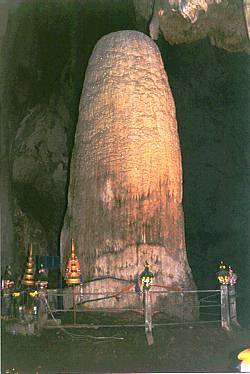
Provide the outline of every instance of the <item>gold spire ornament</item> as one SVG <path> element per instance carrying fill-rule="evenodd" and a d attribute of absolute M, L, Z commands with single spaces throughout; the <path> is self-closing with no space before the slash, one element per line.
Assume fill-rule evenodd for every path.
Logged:
<path fill-rule="evenodd" d="M 27 286 L 34 286 L 35 282 L 35 278 L 34 274 L 33 265 L 34 264 L 32 256 L 32 243 L 30 243 L 28 251 L 28 257 L 25 270 L 22 281 L 21 280 L 22 285 Z"/>
<path fill-rule="evenodd" d="M 80 285 L 81 281 L 81 275 L 80 264 L 78 259 L 75 253 L 75 246 L 73 238 L 71 241 L 71 252 L 70 257 L 67 263 L 65 279 L 67 285 L 73 286 L 76 285 Z"/>

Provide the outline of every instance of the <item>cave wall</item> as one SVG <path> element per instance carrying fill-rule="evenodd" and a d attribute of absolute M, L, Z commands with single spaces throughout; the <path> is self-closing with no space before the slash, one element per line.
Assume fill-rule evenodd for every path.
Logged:
<path fill-rule="evenodd" d="M 133 1 L 61 1 L 45 2 L 41 0 L 35 2 L 21 1 L 9 11 L 6 33 L 1 38 L 1 100 L 1 200 L 6 221 L 2 225 L 1 250 L 4 261 L 9 262 L 15 257 L 22 263 L 28 240 L 33 239 L 35 253 L 59 254 L 59 237 L 66 205 L 68 168 L 73 142 L 81 90 L 89 57 L 95 44 L 100 37 L 110 32 L 125 29 L 138 29 L 147 33 L 150 19 L 135 17 Z M 249 241 L 247 226 L 249 221 L 249 151 L 247 141 L 249 134 L 248 120 L 249 116 L 249 58 L 246 53 L 229 53 L 214 47 L 207 40 L 185 45 L 171 46 L 160 36 L 157 42 L 163 57 L 176 104 L 183 159 L 184 187 L 184 205 L 188 256 L 198 286 L 213 282 L 217 264 L 222 258 L 234 263 L 241 277 L 247 276 L 246 264 L 250 262 L 248 249 Z M 203 278 L 204 271 L 210 273 L 210 279 Z"/>
<path fill-rule="evenodd" d="M 184 206 L 187 244 L 191 267 L 197 268 L 198 283 L 205 285 L 208 281 L 216 286 L 216 281 L 213 271 L 221 259 L 238 269 L 243 282 L 249 278 L 246 264 L 249 264 L 249 236 L 248 232 L 250 200 L 249 186 L 249 120 L 250 110 L 248 105 L 250 97 L 248 79 L 250 71 L 249 58 L 245 53 L 229 54 L 221 49 L 210 47 L 208 39 L 193 44 L 191 48 L 187 45 L 169 47 L 162 38 L 159 44 L 162 55 L 166 55 L 165 62 L 177 107 L 177 119 L 180 124 L 179 128 L 183 158 L 184 188 Z M 204 278 L 203 273 L 206 269 L 210 269 L 208 276 Z M 170 51 L 172 59 L 168 58 Z"/>
<path fill-rule="evenodd" d="M 11 176 L 11 168 L 9 162 L 9 135 L 10 125 L 8 120 L 3 118 L 3 111 L 2 102 L 1 100 L 0 109 L 0 234 L 0 249 L 2 266 L 5 266 L 9 263 L 13 263 L 15 251 L 14 248 L 14 232 L 12 212 L 13 212 L 13 200 Z M 8 22 L 8 14 L 9 8 L 6 2 L 0 4 L 0 56 L 2 57 L 3 52 L 2 45 Z M 1 83 L 3 83 L 3 76 L 1 76 Z M 1 58 L 1 66 L 3 63 L 3 58 Z"/>
<path fill-rule="evenodd" d="M 8 160 L 6 156 L 2 153 L 4 147 L 2 141 L 1 141 L 1 145 L 0 166 L 0 229 L 1 233 L 0 244 L 0 248 L 2 261 L 2 265 L 5 267 L 8 263 L 12 263 L 14 259 L 14 233 L 12 213 L 13 210 L 12 203 L 13 198 L 11 184 L 10 170 Z M 1 140 L 4 140 L 4 138 L 1 133 Z"/>
<path fill-rule="evenodd" d="M 59 229 L 60 219 L 63 209 L 67 171 L 67 165 L 69 152 L 66 135 L 69 131 L 71 110 L 67 109 L 67 96 L 70 92 L 69 83 L 66 78 L 67 60 L 70 53 L 70 41 L 69 23 L 64 21 L 63 16 L 71 10 L 59 6 L 46 4 L 42 2 L 33 3 L 23 2 L 19 6 L 9 9 L 8 23 L 5 35 L 2 40 L 1 67 L 1 131 L 6 145 L 3 158 L 9 166 L 11 197 L 11 208 L 10 213 L 15 229 L 15 235 L 14 246 L 8 248 L 8 252 L 14 251 L 13 256 L 21 263 L 29 241 L 33 241 L 36 254 L 52 253 L 56 251 L 56 233 Z M 58 35 L 53 31 L 55 18 L 57 21 L 56 32 L 65 30 L 65 39 L 60 36 L 60 40 L 63 44 L 63 48 L 55 50 L 54 43 L 58 43 Z M 62 91 L 59 95 L 61 75 L 64 80 L 66 95 Z M 51 54 L 56 65 L 50 63 Z M 48 17 L 51 23 L 48 27 Z"/>
<path fill-rule="evenodd" d="M 61 1 L 45 2 L 41 0 L 35 2 L 25 1 L 4 2 L 0 9 L 0 15 L 4 21 L 1 28 L 1 140 L 4 145 L 1 150 L 2 173 L 5 183 L 1 183 L 2 217 L 2 253 L 12 253 L 10 257 L 3 255 L 3 265 L 16 257 L 22 262 L 27 249 L 27 243 L 32 239 L 34 254 L 59 254 L 59 241 L 60 231 L 66 206 L 68 163 L 71 156 L 75 127 L 78 115 L 78 105 L 85 71 L 89 57 L 96 41 L 104 34 L 114 30 L 119 30 L 133 24 L 132 0 L 125 3 L 106 2 L 90 1 L 86 4 L 79 1 Z M 93 25 L 97 25 L 93 31 Z"/>

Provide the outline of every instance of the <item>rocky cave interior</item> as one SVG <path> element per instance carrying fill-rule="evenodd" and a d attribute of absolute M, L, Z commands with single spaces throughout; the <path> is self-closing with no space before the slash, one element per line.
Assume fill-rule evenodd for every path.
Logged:
<path fill-rule="evenodd" d="M 67 192 L 70 160 L 78 114 L 78 107 L 87 63 L 95 44 L 100 37 L 111 32 L 121 30 L 137 30 L 149 34 L 149 23 L 153 8 L 153 1 L 111 0 L 33 1 L 23 0 L 14 2 L 6 22 L 6 29 L 1 38 L 1 239 L 2 265 L 15 262 L 16 271 L 23 267 L 29 240 L 33 242 L 34 253 L 42 255 L 58 255 L 60 232 L 67 203 Z M 249 247 L 249 118 L 250 114 L 249 97 L 249 43 L 243 18 L 238 34 L 234 29 L 239 23 L 237 14 L 242 12 L 240 1 L 234 1 L 231 7 L 223 0 L 221 4 L 212 4 L 210 13 L 201 12 L 197 22 L 193 25 L 178 14 L 169 17 L 172 34 L 161 24 L 159 38 L 155 41 L 160 49 L 175 101 L 182 155 L 186 246 L 190 265 L 198 288 L 208 288 L 216 285 L 216 272 L 221 259 L 233 267 L 239 275 L 240 283 L 243 289 L 249 281 L 250 252 Z M 221 22 L 221 29 L 214 27 L 214 35 L 208 32 L 212 27 L 208 22 Z M 219 11 L 226 15 L 220 19 Z"/>

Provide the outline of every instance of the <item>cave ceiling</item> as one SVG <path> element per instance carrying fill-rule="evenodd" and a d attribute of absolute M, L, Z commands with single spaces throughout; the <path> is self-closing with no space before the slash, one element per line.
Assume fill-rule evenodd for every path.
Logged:
<path fill-rule="evenodd" d="M 248 35 L 249 5 L 245 2 L 241 0 L 232 0 L 234 1 L 223 0 L 134 0 L 136 15 L 138 24 L 149 23 L 150 34 L 153 39 L 157 39 L 161 34 L 170 44 L 189 43 L 208 37 L 212 45 L 231 51 L 243 51 L 250 52 Z"/>
<path fill-rule="evenodd" d="M 212 45 L 222 48 L 229 51 L 244 51 L 249 53 L 250 49 L 249 37 L 250 29 L 250 9 L 249 0 L 132 0 L 134 8 L 136 21 L 135 25 L 138 30 L 148 33 L 156 41 L 161 34 L 169 44 L 191 43 L 207 37 Z M 21 0 L 2 0 L 0 3 L 0 42 L 5 32 L 7 24 L 9 10 L 13 9 L 23 2 Z M 117 6 L 113 0 L 89 0 L 85 2 L 87 7 L 92 2 L 98 8 L 107 7 L 107 2 L 113 7 Z M 77 2 L 81 3 L 81 0 Z"/>

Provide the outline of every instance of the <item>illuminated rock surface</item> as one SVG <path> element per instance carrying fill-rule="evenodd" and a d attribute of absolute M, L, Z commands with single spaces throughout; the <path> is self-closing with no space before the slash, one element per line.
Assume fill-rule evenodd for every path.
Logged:
<path fill-rule="evenodd" d="M 124 31 L 110 34 L 102 38 L 97 44 L 90 59 L 86 74 L 80 103 L 79 114 L 71 166 L 68 206 L 61 238 L 61 254 L 65 262 L 71 237 L 75 239 L 79 258 L 84 276 L 91 277 L 109 275 L 131 280 L 143 270 L 144 261 L 147 260 L 156 276 L 155 282 L 175 287 L 186 288 L 193 287 L 185 250 L 184 227 L 182 204 L 182 175 L 181 158 L 174 103 L 159 51 L 155 43 L 144 34 L 133 31 Z M 96 284 L 87 289 L 97 290 Z"/>

